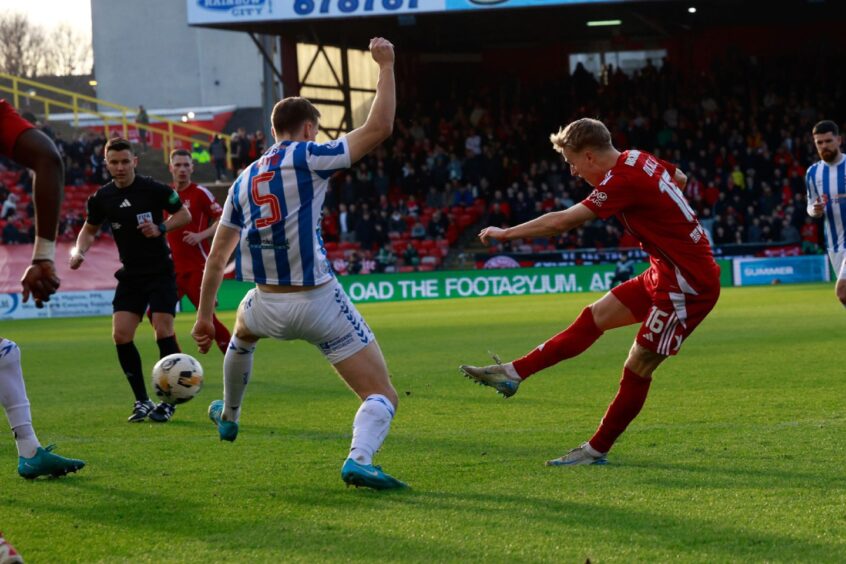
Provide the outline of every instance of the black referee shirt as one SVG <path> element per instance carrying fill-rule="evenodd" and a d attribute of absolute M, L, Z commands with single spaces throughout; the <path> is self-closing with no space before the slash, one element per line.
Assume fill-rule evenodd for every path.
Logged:
<path fill-rule="evenodd" d="M 173 270 L 171 253 L 164 236 L 149 238 L 145 237 L 138 227 L 142 223 L 151 222 L 157 225 L 163 222 L 163 209 L 172 214 L 182 209 L 182 203 L 177 193 L 170 187 L 156 181 L 149 177 L 136 175 L 132 184 L 124 188 L 118 188 L 112 180 L 88 198 L 87 205 L 87 223 L 97 226 L 109 222 L 119 253 L 121 262 L 128 273 L 139 274 L 153 274 Z"/>

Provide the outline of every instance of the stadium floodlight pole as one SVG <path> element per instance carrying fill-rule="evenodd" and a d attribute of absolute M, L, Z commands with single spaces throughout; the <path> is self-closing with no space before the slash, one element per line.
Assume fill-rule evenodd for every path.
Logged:
<path fill-rule="evenodd" d="M 257 38 L 254 33 L 249 33 L 249 36 L 256 46 L 262 57 L 262 93 L 263 127 L 266 138 L 272 138 L 272 133 L 270 127 L 270 117 L 275 103 L 285 95 L 283 91 L 277 95 L 275 83 L 278 78 L 281 91 L 283 87 L 283 76 L 273 64 L 273 55 L 278 51 L 279 37 L 274 35 L 264 34 Z"/>
<path fill-rule="evenodd" d="M 278 37 L 274 35 L 265 34 L 261 36 L 261 43 L 263 48 L 263 52 L 270 56 L 264 56 L 262 68 L 263 72 L 263 78 L 262 99 L 264 118 L 262 127 L 267 139 L 272 139 L 272 134 L 270 124 L 270 117 L 274 106 L 279 98 L 276 87 L 276 78 L 274 70 L 272 54 L 277 52 Z"/>

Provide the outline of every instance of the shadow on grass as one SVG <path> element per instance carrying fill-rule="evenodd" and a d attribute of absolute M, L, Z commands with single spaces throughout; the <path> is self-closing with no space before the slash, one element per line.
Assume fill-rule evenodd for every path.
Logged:
<path fill-rule="evenodd" d="M 76 505 L 52 499 L 33 502 L 32 511 L 62 514 L 71 520 L 134 531 L 142 542 L 157 542 L 166 528 L 168 545 L 201 542 L 211 551 L 218 547 L 227 554 L 254 551 L 297 559 L 344 560 L 377 559 L 387 547 L 396 558 L 460 561 L 477 560 L 486 555 L 516 561 L 547 560 L 558 555 L 569 558 L 592 546 L 596 558 L 612 559 L 623 554 L 673 555 L 683 559 L 832 561 L 837 547 L 828 543 L 770 532 L 750 531 L 744 524 L 701 517 L 684 517 L 649 509 L 648 501 L 630 509 L 579 499 L 560 500 L 507 493 L 463 493 L 413 490 L 384 492 L 324 485 L 325 479 L 313 485 L 275 485 L 265 490 L 230 482 L 218 485 L 222 499 L 203 502 L 155 491 L 143 492 L 104 486 L 90 480 L 54 481 L 66 495 L 85 497 L 86 504 Z M 560 551 L 552 544 L 545 544 L 545 537 L 568 539 Z M 520 542 L 528 543 L 520 553 L 508 553 Z"/>

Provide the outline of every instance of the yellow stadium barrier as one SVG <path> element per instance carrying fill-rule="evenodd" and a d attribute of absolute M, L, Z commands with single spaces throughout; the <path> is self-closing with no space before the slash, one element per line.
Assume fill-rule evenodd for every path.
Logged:
<path fill-rule="evenodd" d="M 127 139 L 130 125 L 138 129 L 142 129 L 151 134 L 160 134 L 163 140 L 162 147 L 164 161 L 168 162 L 170 152 L 177 140 L 192 144 L 198 141 L 196 135 L 207 136 L 209 143 L 214 135 L 219 135 L 224 142 L 227 150 L 227 166 L 231 166 L 231 139 L 229 135 L 186 122 L 177 121 L 153 114 L 149 115 L 150 120 L 155 121 L 153 125 L 134 122 L 136 111 L 131 108 L 29 79 L 0 72 L 0 92 L 10 95 L 14 106 L 19 109 L 21 99 L 34 100 L 43 104 L 45 119 L 49 120 L 51 111 L 55 108 L 66 110 L 73 114 L 73 125 L 79 128 L 80 118 L 95 117 L 102 120 L 104 132 L 107 138 L 115 127 L 122 131 L 122 136 Z M 109 108 L 113 114 L 104 113 L 97 108 Z M 175 128 L 191 132 L 187 134 L 175 131 Z"/>

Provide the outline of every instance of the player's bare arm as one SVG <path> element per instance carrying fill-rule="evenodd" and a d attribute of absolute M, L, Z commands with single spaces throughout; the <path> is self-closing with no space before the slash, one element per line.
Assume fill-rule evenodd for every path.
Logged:
<path fill-rule="evenodd" d="M 23 302 L 27 302 L 31 294 L 35 302 L 36 307 L 40 308 L 59 287 L 60 281 L 55 271 L 55 243 L 61 203 L 63 198 L 64 168 L 61 157 L 52 141 L 43 133 L 35 128 L 24 132 L 18 137 L 13 150 L 14 160 L 33 170 L 35 174 L 33 185 L 33 197 L 35 209 L 35 232 L 36 236 L 31 265 L 26 269 L 21 279 Z"/>
<path fill-rule="evenodd" d="M 183 242 L 190 245 L 195 246 L 199 244 L 206 239 L 213 237 L 218 226 L 219 220 L 216 220 L 205 230 L 198 232 L 190 232 L 186 231 L 183 235 Z"/>
<path fill-rule="evenodd" d="M 529 237 L 555 236 L 573 229 L 597 217 L 589 208 L 581 204 L 577 204 L 565 210 L 547 213 L 535 219 L 516 226 L 504 229 L 492 226 L 484 229 L 479 233 L 480 240 L 486 244 L 492 239 L 503 241 Z"/>
<path fill-rule="evenodd" d="M 78 235 L 76 245 L 71 251 L 69 262 L 69 267 L 73 270 L 78 269 L 82 264 L 85 258 L 85 254 L 94 243 L 95 237 L 100 225 L 93 225 L 87 222 L 83 226 Z"/>
<path fill-rule="evenodd" d="M 137 228 L 142 231 L 145 237 L 152 238 L 163 236 L 165 232 L 180 228 L 188 224 L 191 220 L 191 214 L 184 205 L 181 209 L 166 219 L 162 224 L 158 225 L 151 223 L 143 223 L 138 225 Z"/>
<path fill-rule="evenodd" d="M 201 288 L 200 302 L 198 306 L 196 322 L 192 330 L 192 336 L 196 342 L 201 353 L 206 354 L 214 343 L 215 330 L 212 319 L 216 297 L 222 281 L 227 261 L 234 251 L 240 239 L 240 231 L 223 225 L 218 229 L 213 240 L 209 256 L 206 263 Z"/>
<path fill-rule="evenodd" d="M 673 176 L 674 180 L 678 187 L 683 189 L 686 185 L 688 179 L 686 175 L 680 170 L 677 168 Z"/>
<path fill-rule="evenodd" d="M 376 90 L 376 94 L 367 119 L 363 125 L 346 135 L 350 151 L 351 163 L 355 163 L 379 145 L 392 134 L 396 110 L 396 98 L 394 68 L 394 46 L 386 39 L 377 37 L 371 40 L 369 48 L 374 61 L 379 65 L 379 74 Z"/>

